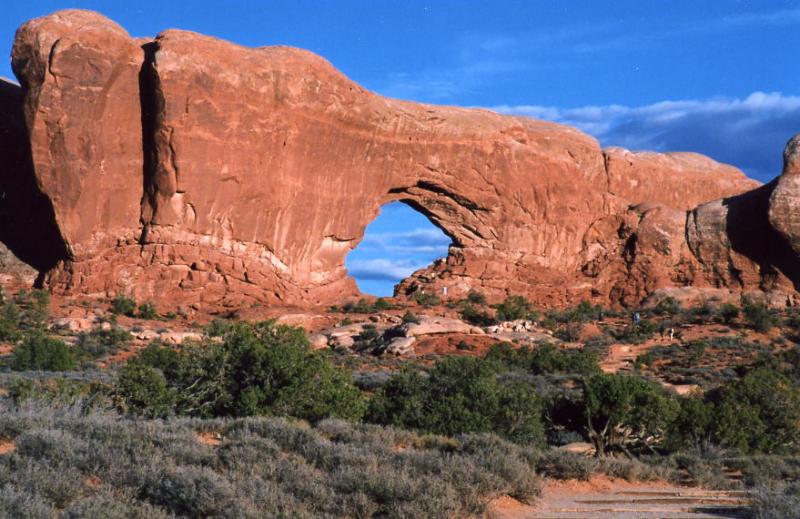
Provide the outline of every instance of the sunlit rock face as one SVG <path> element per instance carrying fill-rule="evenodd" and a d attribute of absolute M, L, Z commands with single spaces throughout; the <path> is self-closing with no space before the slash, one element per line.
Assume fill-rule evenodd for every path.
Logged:
<path fill-rule="evenodd" d="M 794 294 L 796 254 L 785 254 L 794 232 L 791 196 L 778 195 L 788 181 L 761 187 L 738 170 L 695 154 L 635 153 L 616 148 L 601 150 L 596 140 L 571 127 L 480 110 L 424 105 L 380 97 L 351 82 L 323 59 L 306 51 L 285 47 L 247 48 L 190 32 L 169 30 L 150 40 L 136 40 L 111 21 L 87 11 L 64 11 L 28 22 L 18 31 L 13 52 L 13 67 L 21 82 L 32 169 L 28 173 L 50 206 L 54 248 L 65 251 L 56 267 L 46 267 L 46 285 L 62 293 L 108 293 L 122 291 L 161 301 L 201 301 L 234 305 L 256 302 L 308 305 L 334 302 L 358 293 L 343 263 L 383 204 L 402 200 L 426 215 L 454 241 L 447 258 L 400 283 L 399 295 L 421 290 L 445 291 L 454 298 L 476 287 L 495 300 L 509 293 L 524 294 L 549 307 L 586 299 L 634 304 L 660 288 L 686 285 Z M 762 247 L 740 241 L 764 238 L 776 244 Z"/>

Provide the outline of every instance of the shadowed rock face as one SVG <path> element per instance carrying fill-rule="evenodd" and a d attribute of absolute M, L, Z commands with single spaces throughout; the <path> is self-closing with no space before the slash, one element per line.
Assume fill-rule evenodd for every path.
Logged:
<path fill-rule="evenodd" d="M 0 79 L 0 239 L 4 244 L 2 258 L 18 258 L 40 271 L 46 271 L 54 267 L 56 263 L 66 257 L 66 252 L 53 217 L 53 210 L 50 201 L 38 188 L 34 174 L 23 112 L 23 95 L 21 86 Z M 4 272 L 18 260 L 4 260 L 2 262 Z M 15 267 L 9 270 L 21 270 Z"/>
<path fill-rule="evenodd" d="M 728 206 L 734 216 L 758 212 L 760 225 L 772 228 L 763 203 L 702 203 L 763 189 L 736 169 L 695 154 L 634 153 L 619 149 L 601 150 L 595 140 L 571 127 L 477 110 L 431 106 L 383 98 L 355 85 L 317 55 L 287 47 L 247 48 L 189 32 L 169 30 L 152 40 L 133 40 L 115 23 L 87 11 L 64 11 L 26 23 L 17 33 L 12 65 L 24 86 L 24 104 L 36 182 L 48 200 L 66 259 L 47 271 L 47 284 L 61 293 L 130 291 L 139 297 L 236 304 L 258 301 L 307 305 L 337 301 L 358 291 L 344 269 L 344 259 L 384 203 L 400 199 L 424 213 L 454 241 L 447 259 L 403 281 L 398 293 L 447 288 L 454 297 L 478 287 L 494 299 L 509 293 L 527 294 L 545 305 L 569 304 L 585 298 L 635 303 L 659 288 L 684 285 L 791 290 L 793 255 L 779 261 L 748 246 L 729 227 Z M 731 264 L 746 274 L 731 277 Z"/>

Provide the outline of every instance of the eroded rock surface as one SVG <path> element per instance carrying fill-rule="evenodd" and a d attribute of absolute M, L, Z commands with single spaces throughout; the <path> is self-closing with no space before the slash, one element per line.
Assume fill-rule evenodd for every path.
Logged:
<path fill-rule="evenodd" d="M 798 276 L 793 165 L 776 184 L 761 187 L 737 170 L 695 154 L 635 153 L 615 148 L 602 150 L 594 139 L 571 127 L 481 110 L 431 106 L 384 98 L 363 89 L 313 53 L 286 47 L 247 48 L 194 33 L 169 29 L 152 40 L 135 40 L 116 24 L 93 12 L 65 11 L 26 23 L 17 34 L 13 56 L 14 69 L 22 83 L 34 178 L 50 205 L 67 259 L 48 271 L 47 284 L 64 294 L 129 292 L 141 298 L 236 305 L 255 301 L 306 306 L 339 301 L 358 292 L 343 263 L 383 204 L 399 199 L 424 213 L 453 240 L 447 259 L 413 275 L 397 288 L 400 295 L 426 289 L 458 298 L 472 288 L 483 289 L 491 300 L 518 292 L 550 307 L 586 299 L 633 303 L 664 287 L 685 286 L 785 291 L 791 298 Z M 770 239 L 766 247 L 747 240 Z"/>

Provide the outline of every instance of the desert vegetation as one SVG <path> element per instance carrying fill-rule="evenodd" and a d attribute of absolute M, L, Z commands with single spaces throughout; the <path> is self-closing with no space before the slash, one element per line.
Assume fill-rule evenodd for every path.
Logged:
<path fill-rule="evenodd" d="M 459 342 L 460 355 L 400 362 L 383 377 L 355 377 L 336 350 L 311 350 L 305 331 L 270 320 L 252 323 L 217 320 L 206 326 L 201 340 L 176 346 L 155 341 L 126 360 L 99 371 L 95 362 L 128 347 L 130 332 L 113 323 L 64 338 L 48 328 L 45 298 L 28 293 L 3 301 L 3 328 L 16 343 L 12 353 L 2 358 L 0 441 L 14 448 L 0 456 L 5 480 L 0 481 L 0 510 L 31 510 L 31 516 L 83 517 L 107 509 L 110 516 L 129 517 L 289 515 L 315 517 L 452 517 L 480 513 L 491 499 L 506 494 L 528 503 L 536 500 L 542 478 L 585 479 L 598 472 L 630 480 L 661 480 L 719 488 L 751 488 L 754 517 L 792 517 L 766 514 L 768 510 L 793 509 L 800 501 L 796 483 L 800 474 L 800 351 L 793 341 L 796 314 L 779 315 L 765 307 L 748 311 L 718 305 L 686 309 L 669 301 L 644 311 L 636 324 L 626 316 L 586 304 L 565 311 L 538 313 L 522 300 L 508 299 L 505 307 L 490 307 L 476 294 L 457 304 L 456 311 L 472 306 L 488 313 L 538 318 L 555 336 L 567 324 L 601 331 L 570 349 L 545 340 L 529 346 L 500 341 L 480 353 Z M 718 336 L 654 345 L 626 372 L 604 373 L 600 365 L 609 343 L 656 335 L 663 326 L 677 327 L 686 322 L 722 328 Z M 687 381 L 680 369 L 697 369 L 710 361 L 729 365 L 692 377 L 702 390 L 680 396 L 664 384 Z M 756 343 L 730 331 L 764 333 L 764 311 L 774 333 L 773 344 Z M 594 455 L 589 457 L 560 449 L 563 444 L 586 441 Z M 397 320 L 404 324 L 420 322 L 417 313 L 399 307 Z M 371 324 L 361 332 L 364 343 L 381 338 Z"/>

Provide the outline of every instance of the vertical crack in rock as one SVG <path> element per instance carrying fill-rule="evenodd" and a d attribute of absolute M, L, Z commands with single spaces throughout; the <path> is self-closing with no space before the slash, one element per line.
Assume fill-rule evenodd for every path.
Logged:
<path fill-rule="evenodd" d="M 156 204 L 156 183 L 155 179 L 158 166 L 158 159 L 156 147 L 156 131 L 158 124 L 158 118 L 163 109 L 164 101 L 160 94 L 157 74 L 155 68 L 155 54 L 158 49 L 158 43 L 154 41 L 141 45 L 144 53 L 144 61 L 139 73 L 139 88 L 141 111 L 142 146 L 143 162 L 143 195 L 141 203 L 141 222 L 143 226 L 140 243 L 146 242 L 149 225 L 152 219 Z"/>

